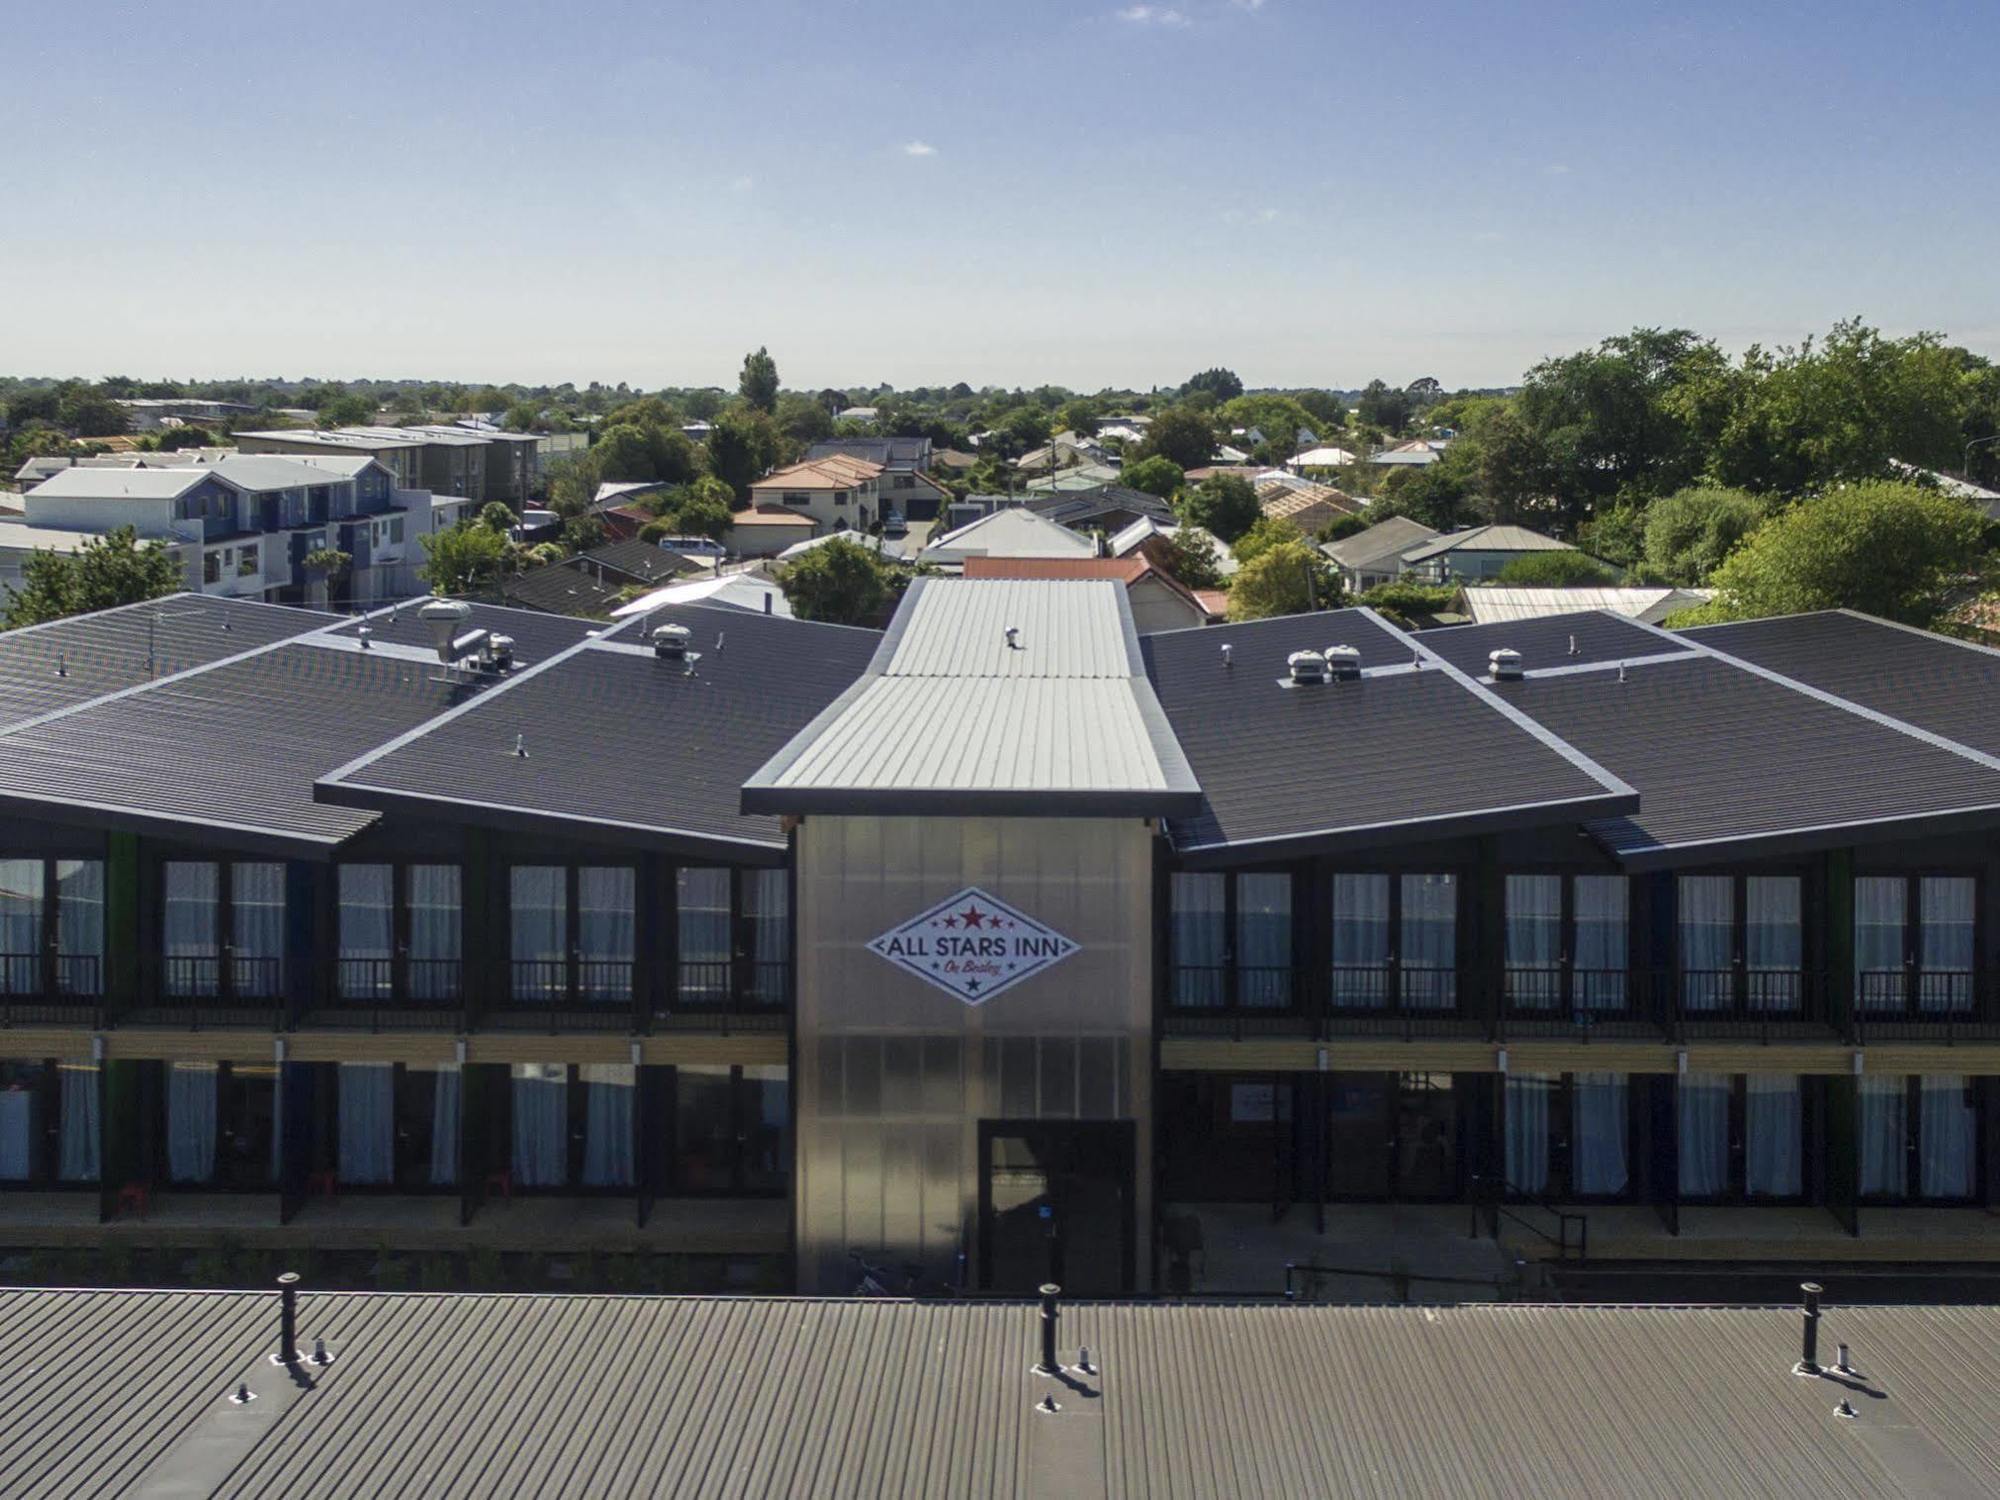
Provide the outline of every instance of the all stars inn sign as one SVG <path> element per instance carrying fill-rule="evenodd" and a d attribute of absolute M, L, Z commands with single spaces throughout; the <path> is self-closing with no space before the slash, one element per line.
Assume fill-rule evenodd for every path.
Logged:
<path fill-rule="evenodd" d="M 977 1005 L 1078 951 L 1078 944 L 979 889 L 969 888 L 872 940 L 866 946 L 877 955 L 969 1005 Z"/>

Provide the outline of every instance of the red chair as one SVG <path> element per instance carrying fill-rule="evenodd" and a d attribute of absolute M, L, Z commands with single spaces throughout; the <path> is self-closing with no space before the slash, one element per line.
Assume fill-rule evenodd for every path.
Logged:
<path fill-rule="evenodd" d="M 150 1210 L 150 1185 L 143 1181 L 131 1180 L 123 1184 L 118 1191 L 115 1210 L 120 1216 L 128 1209 L 134 1211 L 141 1220 L 146 1219 Z"/>
<path fill-rule="evenodd" d="M 327 1170 L 310 1173 L 308 1178 L 307 1189 L 309 1195 L 325 1197 L 331 1199 L 337 1197 L 337 1177 L 335 1172 Z"/>
<path fill-rule="evenodd" d="M 496 1191 L 502 1198 L 510 1202 L 512 1197 L 512 1170 L 503 1168 L 489 1173 L 486 1179 L 486 1186 L 490 1193 Z"/>

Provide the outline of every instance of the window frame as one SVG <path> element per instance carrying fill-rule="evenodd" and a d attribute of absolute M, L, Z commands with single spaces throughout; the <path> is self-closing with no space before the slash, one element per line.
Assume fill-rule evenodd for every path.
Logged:
<path fill-rule="evenodd" d="M 1988 1102 L 1980 1075 L 1969 1073 L 1960 1074 L 1963 1088 L 1969 1093 L 1973 1110 L 1971 1194 L 1962 1196 L 1932 1196 L 1922 1193 L 1922 1083 L 1925 1076 L 1949 1076 L 1912 1073 L 1903 1076 L 1903 1194 L 1863 1193 L 1858 1179 L 1862 1150 L 1858 1136 L 1862 1114 L 1856 1102 L 1855 1204 L 1873 1207 L 1976 1207 L 1982 1205 L 1982 1185 L 1987 1179 L 1988 1134 Z"/>
<path fill-rule="evenodd" d="M 155 862 L 152 878 L 154 927 L 147 954 L 154 966 L 151 997 L 165 1008 L 198 1007 L 204 1002 L 216 1005 L 282 1006 L 290 995 L 292 970 L 299 957 L 293 939 L 294 909 L 291 862 L 281 859 L 246 858 L 227 855 L 168 852 Z M 216 873 L 212 953 L 178 958 L 181 962 L 214 964 L 215 984 L 207 993 L 197 988 L 176 993 L 169 984 L 169 971 L 176 958 L 166 953 L 167 867 L 178 864 L 214 866 Z M 238 958 L 236 938 L 236 868 L 248 865 L 275 865 L 281 871 L 281 951 L 276 955 L 258 955 L 249 959 Z M 248 962 L 273 965 L 274 981 L 265 992 L 243 985 L 239 965 Z"/>
<path fill-rule="evenodd" d="M 1167 911 L 1163 1001 L 1168 1015 L 1243 1014 L 1274 1016 L 1296 1015 L 1303 1007 L 1299 898 L 1301 890 L 1310 888 L 1298 866 L 1282 865 L 1211 870 L 1176 870 L 1168 872 L 1165 895 Z M 1243 876 L 1283 876 L 1288 884 L 1288 961 L 1279 975 L 1278 989 L 1283 998 L 1280 1004 L 1246 1003 L 1244 975 L 1270 973 L 1268 966 L 1246 967 L 1241 961 L 1241 918 L 1240 881 Z M 1179 962 L 1173 951 L 1175 914 L 1174 883 L 1174 876 L 1219 877 L 1223 884 L 1221 961 L 1214 965 L 1192 965 Z M 1219 1001 L 1211 1004 L 1184 1001 L 1178 998 L 1182 973 L 1213 974 L 1219 979 Z"/>
<path fill-rule="evenodd" d="M 1747 1190 L 1748 1164 L 1748 1073 L 1724 1074 L 1729 1080 L 1728 1111 L 1725 1141 L 1725 1180 L 1721 1193 L 1692 1195 L 1681 1188 L 1680 1099 L 1681 1079 L 1676 1079 L 1670 1124 L 1675 1140 L 1675 1177 L 1672 1202 L 1691 1206 L 1780 1207 L 1809 1205 L 1814 1199 L 1814 1179 L 1820 1163 L 1815 1154 L 1815 1142 L 1821 1139 L 1824 1117 L 1819 1090 L 1813 1075 L 1794 1075 L 1798 1086 L 1800 1145 L 1799 1177 L 1800 1191 L 1795 1195 L 1749 1194 Z"/>
<path fill-rule="evenodd" d="M 8 988 L 4 981 L 10 976 L 0 972 L 0 1008 L 20 997 L 40 1000 L 57 999 L 97 1000 L 103 998 L 107 938 L 105 909 L 109 905 L 108 862 L 102 855 L 50 855 L 41 853 L 0 851 L 0 858 L 40 863 L 41 882 L 38 947 L 34 954 L 0 954 L 0 963 L 10 968 L 15 959 L 32 959 L 36 984 L 23 988 Z M 63 864 L 94 864 L 98 866 L 100 915 L 97 947 L 95 953 L 66 953 L 62 947 L 60 869 Z M 80 987 L 64 981 L 64 969 L 73 963 L 90 977 L 90 984 Z"/>
<path fill-rule="evenodd" d="M 1864 1023 L 1884 1021 L 1944 1022 L 1972 1019 L 1978 1014 L 1986 975 L 1985 951 L 1986 927 L 1984 872 L 1970 867 L 1925 866 L 1920 868 L 1858 869 L 1852 875 L 1856 887 L 1864 879 L 1900 880 L 1904 887 L 1903 955 L 1899 973 L 1900 1004 L 1876 1006 L 1865 1004 L 1863 973 L 1859 967 L 1860 904 L 1857 896 L 1851 902 L 1849 939 L 1852 962 L 1852 1004 L 1856 1017 Z M 1926 1010 L 1922 1005 L 1925 978 L 1930 972 L 1923 967 L 1924 905 L 1923 890 L 1926 880 L 1968 880 L 1972 887 L 1972 965 L 1967 977 L 1967 993 L 1963 1007 Z"/>
<path fill-rule="evenodd" d="M 1466 892 L 1473 883 L 1464 870 L 1450 867 L 1406 868 L 1329 866 L 1326 871 L 1322 908 L 1329 924 L 1326 963 L 1329 1013 L 1349 1017 L 1417 1016 L 1447 1018 L 1462 1016 L 1465 1010 L 1468 927 L 1466 920 Z M 1405 919 L 1404 880 L 1443 876 L 1452 882 L 1453 963 L 1448 971 L 1421 967 L 1420 973 L 1446 972 L 1452 975 L 1448 1005 L 1411 1005 L 1404 981 Z M 1387 949 L 1382 965 L 1336 965 L 1331 941 L 1338 918 L 1335 906 L 1338 876 L 1379 878 L 1388 881 L 1386 920 Z M 1383 976 L 1383 1002 L 1374 1006 L 1340 1003 L 1336 975 L 1344 968 L 1359 974 L 1380 972 Z"/>
<path fill-rule="evenodd" d="M 1526 864 L 1507 868 L 1501 872 L 1501 922 L 1498 961 L 1502 1002 L 1508 1014 L 1564 1018 L 1587 1015 L 1592 1021 L 1623 1019 L 1634 1013 L 1637 983 L 1633 954 L 1638 931 L 1639 882 L 1623 871 Z M 1625 887 L 1624 922 L 1626 957 L 1622 974 L 1623 1000 L 1617 1007 L 1578 1004 L 1578 974 L 1610 974 L 1609 970 L 1578 970 L 1578 904 L 1576 886 L 1579 879 L 1623 879 Z M 1542 975 L 1550 971 L 1534 966 L 1516 967 L 1507 955 L 1508 922 L 1511 914 L 1507 903 L 1508 880 L 1515 877 L 1556 879 L 1559 883 L 1556 982 L 1554 997 L 1545 1001 L 1522 999 L 1515 994 L 1514 973 Z"/>
<path fill-rule="evenodd" d="M 725 1013 L 742 1011 L 780 1013 L 790 1009 L 793 996 L 794 958 L 794 893 L 789 867 L 728 865 L 682 861 L 665 867 L 662 897 L 668 916 L 662 927 L 668 939 L 655 1015 Z M 696 961 L 684 959 L 680 886 L 684 871 L 721 871 L 728 877 L 728 949 L 726 982 L 720 999 L 710 999 L 688 982 L 687 968 Z M 755 952 L 756 919 L 751 913 L 748 899 L 750 878 L 769 875 L 780 871 L 785 892 L 784 957 L 775 961 L 780 970 L 777 1000 L 756 998 L 756 965 L 773 961 L 757 959 Z"/>
<path fill-rule="evenodd" d="M 507 980 L 502 989 L 502 1008 L 525 1011 L 545 1007 L 601 1014 L 632 1009 L 637 1002 L 642 954 L 643 885 L 637 861 L 591 860 L 575 861 L 520 860 L 507 863 L 503 882 L 505 918 L 504 958 Z M 564 910 L 563 981 L 559 993 L 522 993 L 520 965 L 547 961 L 514 958 L 515 908 L 513 898 L 514 871 L 529 868 L 551 868 L 563 871 Z M 580 874 L 585 870 L 623 870 L 631 877 L 633 940 L 631 955 L 623 960 L 587 957 L 582 951 L 581 930 Z M 622 963 L 626 971 L 623 992 L 604 999 L 586 998 L 585 966 L 614 966 Z"/>
<path fill-rule="evenodd" d="M 1812 871 L 1802 866 L 1787 865 L 1770 868 L 1696 866 L 1672 871 L 1671 992 L 1675 1013 L 1684 1021 L 1804 1022 L 1810 1020 L 1815 1010 L 1814 961 L 1817 943 L 1823 936 L 1813 921 L 1816 906 Z M 1752 970 L 1748 964 L 1749 912 L 1748 883 L 1750 879 L 1789 879 L 1797 882 L 1799 894 L 1799 966 L 1792 974 L 1796 984 L 1797 1004 L 1789 1006 L 1754 1004 L 1752 973 L 1785 974 L 1785 970 Z M 1725 877 L 1731 880 L 1730 960 L 1725 971 L 1690 971 L 1684 966 L 1682 940 L 1682 879 L 1694 877 Z M 1729 974 L 1728 1004 L 1702 1007 L 1691 1003 L 1687 981 L 1689 974 L 1720 972 Z"/>
<path fill-rule="evenodd" d="M 366 1008 L 384 1003 L 415 1008 L 456 1008 L 463 1005 L 466 994 L 466 874 L 464 864 L 448 859 L 411 858 L 403 859 L 352 859 L 335 861 L 331 883 L 333 962 L 329 965 L 325 1001 L 338 1008 Z M 350 958 L 343 948 L 341 871 L 350 868 L 385 867 L 390 871 L 390 952 L 387 959 Z M 457 958 L 453 960 L 418 960 L 411 953 L 413 910 L 410 900 L 411 870 L 420 868 L 447 868 L 458 872 Z M 347 965 L 387 963 L 389 984 L 386 993 L 349 995 L 346 981 Z M 452 964 L 444 992 L 435 998 L 417 996 L 412 982 L 413 965 L 420 962 Z"/>

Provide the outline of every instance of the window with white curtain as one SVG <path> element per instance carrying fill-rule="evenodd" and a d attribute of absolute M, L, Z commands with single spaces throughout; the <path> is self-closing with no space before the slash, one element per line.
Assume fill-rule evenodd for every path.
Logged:
<path fill-rule="evenodd" d="M 517 1063 L 511 1065 L 512 1164 L 514 1185 L 524 1188 L 561 1187 L 568 1182 L 568 1069 L 563 1064 Z"/>
<path fill-rule="evenodd" d="M 394 1184 L 395 1169 L 395 1065 L 384 1063 L 342 1063 L 337 1065 L 337 1090 L 338 1180 L 345 1184 L 363 1186 Z"/>
<path fill-rule="evenodd" d="M 1539 1195 L 1549 1189 L 1551 1178 L 1551 1106 L 1560 1082 L 1559 1075 L 1532 1073 L 1508 1073 L 1504 1090 L 1504 1153 L 1506 1185 L 1513 1192 Z"/>
<path fill-rule="evenodd" d="M 0 859 L 0 994 L 34 994 L 43 988 L 44 906 L 44 862 L 39 859 Z"/>
<path fill-rule="evenodd" d="M 1856 1004 L 1865 1011 L 1900 1010 L 1905 1003 L 1904 987 L 1908 885 L 1902 876 L 1861 876 L 1854 880 L 1854 959 Z"/>
<path fill-rule="evenodd" d="M 1456 948 L 1457 878 L 1450 874 L 1405 874 L 1400 879 L 1401 916 L 1399 974 L 1402 1006 L 1409 1009 L 1452 1009 L 1456 1004 Z"/>
<path fill-rule="evenodd" d="M 1919 1081 L 1917 1094 L 1918 1196 L 1927 1199 L 1971 1199 L 1976 1191 L 1975 1174 L 1977 1158 L 1978 1113 L 1969 1080 L 1963 1075 L 1924 1075 Z"/>
<path fill-rule="evenodd" d="M 1803 998 L 1802 881 L 1796 876 L 1750 876 L 1745 881 L 1744 952 L 1749 1008 L 1754 1011 L 1786 1011 L 1800 1008 Z"/>
<path fill-rule="evenodd" d="M 1898 1075 L 1865 1075 L 1858 1080 L 1858 1121 L 1859 1149 L 1858 1192 L 1863 1195 L 1899 1199 L 1907 1196 L 1908 1114 L 1906 1077 Z"/>
<path fill-rule="evenodd" d="M 1747 1197 L 1794 1198 L 1803 1193 L 1803 1090 L 1797 1075 L 1748 1075 L 1744 1087 L 1744 1134 L 1745 1192 Z"/>
<path fill-rule="evenodd" d="M 41 1117 L 43 1088 L 41 1064 L 0 1060 L 0 1182 L 29 1182 L 35 1178 L 42 1139 Z"/>
<path fill-rule="evenodd" d="M 1692 1199 L 1721 1197 L 1729 1191 L 1730 1122 L 1733 1081 L 1729 1075 L 1691 1072 L 1681 1076 L 1678 1083 L 1678 1184 L 1680 1198 Z"/>
<path fill-rule="evenodd" d="M 1555 1007 L 1561 1003 L 1562 977 L 1563 877 L 1551 874 L 1509 874 L 1504 879 L 1506 999 L 1514 1006 L 1529 1008 Z"/>
<path fill-rule="evenodd" d="M 101 1180 L 102 1137 L 101 1076 L 99 1066 L 93 1061 L 65 1059 L 57 1063 L 59 1088 L 59 1132 L 57 1176 L 64 1183 L 92 1183 Z"/>
<path fill-rule="evenodd" d="M 102 994 L 101 966 L 104 949 L 104 863 L 100 860 L 60 860 L 56 861 L 58 987 L 67 994 Z"/>
<path fill-rule="evenodd" d="M 1726 875 L 1680 876 L 1677 883 L 1677 951 L 1681 973 L 1682 1003 L 1690 1010 L 1729 1009 L 1734 1003 L 1733 963 L 1734 955 L 1734 880 Z"/>
<path fill-rule="evenodd" d="M 758 869 L 741 872 L 743 915 L 749 934 L 751 967 L 748 979 L 749 991 L 745 999 L 757 1005 L 780 1005 L 785 1000 L 790 946 L 789 887 L 787 872 L 781 869 Z"/>
<path fill-rule="evenodd" d="M 433 1096 L 430 1131 L 429 1182 L 431 1186 L 448 1186 L 458 1182 L 460 1173 L 460 1148 L 462 1076 L 459 1064 L 437 1064 Z"/>
<path fill-rule="evenodd" d="M 1333 877 L 1332 961 L 1334 966 L 1332 993 L 1334 1004 L 1346 1008 L 1379 1008 L 1388 1004 L 1388 973 L 1391 952 L 1390 879 L 1387 875 L 1342 873 Z"/>
<path fill-rule="evenodd" d="M 584 1185 L 596 1187 L 630 1187 L 636 1182 L 634 1115 L 637 1070 L 630 1064 L 590 1064 L 580 1067 L 580 1082 L 585 1091 L 585 1130 L 582 1178 Z"/>
<path fill-rule="evenodd" d="M 1246 872 L 1235 875 L 1236 926 L 1235 973 L 1238 1003 L 1246 1007 L 1281 1008 L 1291 1003 L 1292 926 L 1291 876 L 1282 872 Z"/>
<path fill-rule="evenodd" d="M 1221 1007 L 1227 1002 L 1225 967 L 1228 944 L 1227 921 L 1227 875 L 1213 872 L 1174 872 L 1170 877 L 1170 913 L 1169 940 L 1174 1004 L 1195 1007 Z"/>
<path fill-rule="evenodd" d="M 731 872 L 724 867 L 683 867 L 678 870 L 676 886 L 678 951 L 680 972 L 679 996 L 685 1002 L 719 1004 L 729 999 L 733 944 L 731 925 Z"/>
<path fill-rule="evenodd" d="M 339 984 L 342 1000 L 375 1000 L 391 998 L 393 990 L 392 963 L 394 951 L 394 867 L 387 864 L 341 864 L 337 871 Z"/>
<path fill-rule="evenodd" d="M 510 948 L 514 974 L 512 992 L 517 1000 L 547 1000 L 566 992 L 568 923 L 567 871 L 562 866 L 514 866 L 510 871 Z"/>
<path fill-rule="evenodd" d="M 1920 927 L 1917 956 L 1919 967 L 1918 1010 L 1929 1013 L 1943 1013 L 1972 1009 L 1974 999 L 1976 882 L 1970 877 L 1926 876 L 1919 881 Z"/>
<path fill-rule="evenodd" d="M 409 865 L 405 872 L 409 936 L 408 990 L 412 1001 L 448 1001 L 457 999 L 460 992 L 459 969 L 462 945 L 462 874 L 458 865 Z"/>
<path fill-rule="evenodd" d="M 1616 1196 L 1625 1193 L 1630 1183 L 1630 1120 L 1627 1079 L 1622 1073 L 1586 1072 L 1572 1075 L 1572 1152 L 1571 1191 L 1580 1196 Z"/>
<path fill-rule="evenodd" d="M 1577 875 L 1572 882 L 1574 911 L 1573 1004 L 1579 1010 L 1621 1010 L 1626 1006 L 1629 957 L 1629 883 L 1625 876 Z"/>
<path fill-rule="evenodd" d="M 220 868 L 214 862 L 170 861 L 163 866 L 162 950 L 165 960 L 165 991 L 173 996 L 210 996 L 218 992 Z"/>
<path fill-rule="evenodd" d="M 635 937 L 636 873 L 630 866 L 585 867 L 577 871 L 577 946 L 581 965 L 578 976 L 578 994 L 583 1001 L 603 1003 L 629 1002 L 631 998 Z"/>
<path fill-rule="evenodd" d="M 207 1184 L 215 1179 L 218 1138 L 219 1092 L 219 1068 L 212 1062 L 174 1062 L 167 1064 L 166 1121 L 168 1176 L 174 1183 Z"/>
<path fill-rule="evenodd" d="M 286 944 L 286 894 L 285 865 L 274 862 L 236 862 L 230 868 L 233 942 L 233 979 L 237 995 L 266 998 L 283 993 L 283 962 Z"/>

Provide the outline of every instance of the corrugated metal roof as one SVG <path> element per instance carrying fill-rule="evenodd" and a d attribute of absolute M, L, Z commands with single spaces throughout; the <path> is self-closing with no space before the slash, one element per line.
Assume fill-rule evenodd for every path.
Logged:
<path fill-rule="evenodd" d="M 889 676 L 983 678 L 1001 677 L 1128 678 L 1133 673 L 1120 585 L 1105 581 L 983 580 L 935 580 L 916 590 L 892 630 L 893 651 L 883 671 Z M 1011 626 L 1019 631 L 1010 645 L 1006 632 Z"/>
<path fill-rule="evenodd" d="M 1521 552 L 1571 550 L 1572 545 L 1522 527 L 1496 524 L 1472 527 L 1460 531 L 1442 534 L 1404 554 L 1403 561 L 1413 563 L 1460 549 L 1495 552 Z"/>
<path fill-rule="evenodd" d="M 1530 672 L 1589 664 L 1636 660 L 1692 648 L 1664 633 L 1649 630 L 1616 613 L 1592 609 L 1584 612 L 1529 617 L 1497 623 L 1447 627 L 1420 632 L 1421 644 L 1475 677 L 1486 674 L 1491 651 L 1509 648 L 1521 653 L 1523 669 Z"/>
<path fill-rule="evenodd" d="M 1467 608 L 1475 624 L 1488 624 L 1598 610 L 1654 624 L 1675 610 L 1690 608 L 1710 597 L 1710 591 L 1660 587 L 1521 587 L 1481 585 L 1464 589 Z"/>
<path fill-rule="evenodd" d="M 1193 809 L 1195 781 L 1139 664 L 1138 641 L 1123 586 L 1106 581 L 1071 582 L 923 579 L 908 590 L 868 673 L 744 783 L 743 807 L 762 812 L 922 812 L 1120 815 Z M 1013 646 L 1005 636 L 1009 625 L 1019 629 Z"/>
<path fill-rule="evenodd" d="M 37 498 L 109 498 L 169 501 L 178 497 L 218 471 L 213 467 L 193 469 L 113 468 L 78 466 L 61 470 L 43 481 L 29 494 Z"/>
<path fill-rule="evenodd" d="M 1023 506 L 1010 506 L 993 512 L 930 542 L 919 555 L 922 561 L 944 564 L 958 563 L 971 555 L 1030 557 L 1092 556 L 1096 552 L 1093 541 Z"/>
<path fill-rule="evenodd" d="M 278 1299 L 270 1293 L 0 1292 L 1 1465 L 10 1493 L 42 1495 L 337 1496 L 605 1495 L 1006 1497 L 1052 1495 L 1168 1500 L 1211 1496 L 1772 1497 L 1974 1496 L 2000 1491 L 2000 1443 L 1989 1374 L 2000 1314 L 1992 1308 L 1826 1306 L 1820 1347 L 1852 1346 L 1855 1377 L 1794 1377 L 1799 1321 L 1793 1308 L 1492 1306 L 1382 1308 L 1067 1303 L 1057 1330 L 1063 1360 L 1089 1346 L 1093 1372 L 1036 1377 L 1038 1313 L 1025 1303 L 302 1293 L 301 1341 L 326 1340 L 331 1365 L 274 1368 Z M 257 1399 L 229 1403 L 240 1381 Z M 1051 1392 L 1059 1412 L 1033 1410 Z"/>
<path fill-rule="evenodd" d="M 1359 568 L 1373 562 L 1400 558 L 1411 549 L 1439 535 L 1435 530 L 1406 517 L 1390 517 L 1348 537 L 1324 545 L 1321 550 L 1342 567 Z"/>

